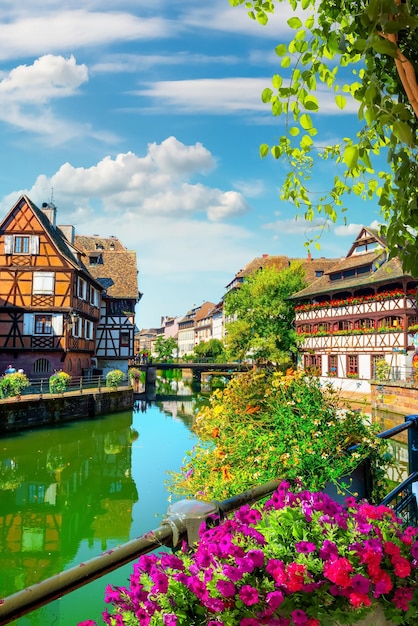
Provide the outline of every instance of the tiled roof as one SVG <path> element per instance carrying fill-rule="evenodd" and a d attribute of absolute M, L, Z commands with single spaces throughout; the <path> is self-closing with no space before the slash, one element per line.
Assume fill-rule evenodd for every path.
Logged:
<path fill-rule="evenodd" d="M 75 244 L 86 253 L 87 257 L 97 257 L 96 253 L 100 250 L 103 263 L 99 263 L 87 265 L 88 271 L 105 286 L 108 285 L 107 290 L 107 295 L 116 298 L 138 299 L 138 282 L 136 256 L 136 252 L 128 249 L 115 237 L 104 238 L 97 236 L 87 236 L 75 235 Z M 113 284 L 109 283 L 113 280 Z"/>
<path fill-rule="evenodd" d="M 195 316 L 195 321 L 197 322 L 208 317 L 209 313 L 214 309 L 215 305 L 214 303 L 208 302 L 204 302 L 200 308 L 197 312 Z"/>
<path fill-rule="evenodd" d="M 369 273 L 355 277 L 342 280 L 330 281 L 329 273 L 319 278 L 307 287 L 293 295 L 292 298 L 299 300 L 307 299 L 315 295 L 330 294 L 338 292 L 369 287 L 377 287 L 382 284 L 386 284 L 404 278 L 412 278 L 412 276 L 404 274 L 399 258 L 394 258 L 380 265 L 373 273 Z M 357 261 L 360 262 L 360 257 L 357 257 Z M 377 253 L 373 253 L 374 258 Z"/>
<path fill-rule="evenodd" d="M 226 288 L 232 286 L 234 282 L 244 278 L 253 274 L 260 269 L 274 267 L 280 271 L 289 267 L 292 262 L 300 262 L 304 269 L 306 280 L 309 284 L 317 278 L 317 272 L 325 272 L 332 268 L 341 261 L 341 258 L 337 259 L 331 259 L 323 257 L 319 258 L 291 258 L 287 256 L 282 256 L 264 255 L 254 259 L 250 262 L 244 268 L 237 272 L 233 280 L 228 284 Z"/>

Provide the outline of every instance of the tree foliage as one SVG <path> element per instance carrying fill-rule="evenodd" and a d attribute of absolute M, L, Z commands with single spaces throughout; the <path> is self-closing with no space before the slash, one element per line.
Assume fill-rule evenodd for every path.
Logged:
<path fill-rule="evenodd" d="M 304 271 L 300 263 L 293 262 L 291 266 L 280 271 L 274 267 L 267 267 L 246 278 L 240 288 L 227 293 L 224 306 L 225 314 L 237 318 L 226 325 L 226 342 L 227 354 L 229 358 L 244 358 L 250 353 L 253 358 L 273 361 L 287 367 L 291 361 L 290 357 L 296 346 L 297 336 L 293 326 L 294 312 L 294 306 L 288 297 L 305 286 Z"/>
<path fill-rule="evenodd" d="M 292 202 L 299 213 L 309 220 L 318 214 L 334 222 L 345 210 L 346 194 L 354 194 L 365 200 L 377 200 L 383 220 L 382 233 L 386 238 L 390 256 L 400 256 L 405 271 L 418 275 L 418 248 L 415 244 L 418 225 L 417 146 L 418 85 L 415 77 L 418 60 L 418 0 L 332 0 L 229 0 L 232 6 L 245 5 L 251 18 L 265 24 L 277 5 L 288 4 L 295 13 L 287 22 L 294 34 L 290 41 L 280 41 L 275 49 L 281 64 L 281 72 L 273 76 L 271 85 L 262 92 L 262 100 L 271 105 L 273 116 L 285 116 L 286 130 L 275 146 L 262 145 L 259 152 L 263 158 L 270 153 L 277 159 L 286 159 L 290 167 L 282 189 L 282 199 Z M 324 89 L 333 94 L 336 108 L 345 109 L 349 97 L 358 104 L 358 117 L 362 127 L 354 137 L 345 137 L 335 144 L 320 146 L 315 125 L 315 115 L 320 109 L 318 92 Z M 308 188 L 316 162 L 334 159 L 338 172 L 330 190 L 316 198 Z M 382 156 L 387 158 L 387 167 L 382 166 Z"/>
<path fill-rule="evenodd" d="M 221 362 L 225 359 L 225 351 L 224 347 L 223 342 L 218 339 L 213 338 L 206 342 L 201 342 L 194 347 L 194 353 L 195 357 L 199 360 L 201 358 L 210 359 L 214 361 Z"/>
<path fill-rule="evenodd" d="M 178 345 L 176 340 L 172 337 L 165 338 L 160 336 L 156 340 L 154 350 L 156 357 L 159 361 L 164 361 L 169 360 L 173 358 L 173 353 L 178 349 Z"/>

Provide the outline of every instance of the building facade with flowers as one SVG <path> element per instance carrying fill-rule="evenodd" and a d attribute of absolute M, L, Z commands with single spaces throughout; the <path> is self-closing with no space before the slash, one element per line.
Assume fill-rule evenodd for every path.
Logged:
<path fill-rule="evenodd" d="M 417 295 L 418 279 L 404 273 L 399 258 L 388 259 L 385 241 L 374 229 L 363 227 L 345 257 L 310 285 L 293 296 L 295 304 L 295 325 L 300 338 L 299 362 L 302 367 L 349 390 L 370 391 L 368 380 L 378 378 L 378 368 L 386 368 L 392 379 L 406 380 L 414 378 L 414 364 L 417 360 L 418 318 Z"/>

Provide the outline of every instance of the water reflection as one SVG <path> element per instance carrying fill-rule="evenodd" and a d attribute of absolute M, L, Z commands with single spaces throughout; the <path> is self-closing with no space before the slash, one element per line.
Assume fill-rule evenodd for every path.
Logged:
<path fill-rule="evenodd" d="M 187 450 L 193 447 L 196 438 L 191 432 L 197 399 L 191 396 L 177 404 L 172 400 L 136 405 L 140 410 L 73 422 L 51 428 L 13 434 L 0 438 L 0 598 L 6 596 L 101 554 L 105 550 L 130 540 L 159 525 L 167 510 L 169 495 L 166 488 L 167 471 L 178 471 Z M 107 583 L 125 584 L 132 566 L 125 566 L 77 591 L 14 622 L 20 626 L 43 624 L 71 625 L 88 618 L 98 620 L 104 608 L 104 588 Z"/>
<path fill-rule="evenodd" d="M 110 537 L 120 542 L 128 540 L 134 503 L 138 500 L 137 488 L 131 476 L 132 441 L 138 436 L 132 427 L 132 413 L 125 413 L 88 423 L 80 423 L 77 428 L 70 427 L 44 430 L 4 439 L 0 456 L 0 570 L 3 574 L 1 582 L 1 593 L 7 595 L 19 589 L 33 584 L 63 570 L 75 554 L 81 542 L 85 539 L 90 543 L 98 539 L 104 546 Z"/>

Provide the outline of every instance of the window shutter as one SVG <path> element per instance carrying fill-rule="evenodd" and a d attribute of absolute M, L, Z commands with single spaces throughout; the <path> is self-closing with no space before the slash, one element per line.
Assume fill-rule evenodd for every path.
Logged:
<path fill-rule="evenodd" d="M 25 313 L 24 315 L 23 328 L 23 334 L 26 335 L 33 335 L 34 331 L 34 315 Z"/>
<path fill-rule="evenodd" d="M 34 255 L 38 255 L 39 253 L 39 236 L 34 236 L 36 235 L 32 236 L 31 235 L 30 244 L 30 253 Z"/>
<path fill-rule="evenodd" d="M 13 252 L 13 235 L 5 235 L 4 238 L 4 244 L 5 254 L 12 254 Z"/>
<path fill-rule="evenodd" d="M 52 327 L 55 335 L 62 335 L 63 333 L 63 317 L 61 314 L 57 314 L 52 316 Z"/>

